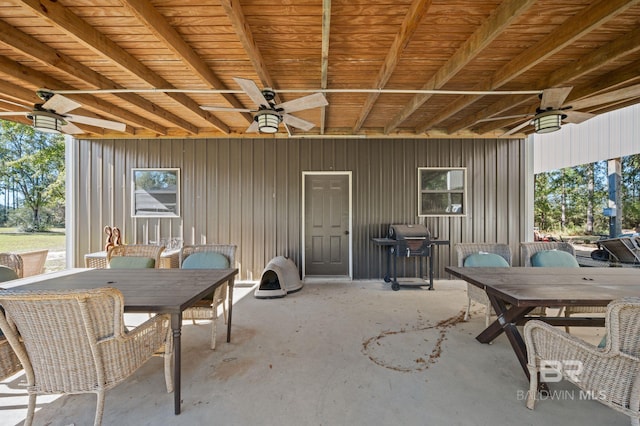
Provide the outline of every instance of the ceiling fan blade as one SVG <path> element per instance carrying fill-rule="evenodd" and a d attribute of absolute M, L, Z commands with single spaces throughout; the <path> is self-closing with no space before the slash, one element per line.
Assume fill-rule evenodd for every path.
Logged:
<path fill-rule="evenodd" d="M 284 113 L 289 113 L 307 109 L 319 107 L 328 105 L 328 102 L 325 97 L 322 93 L 316 93 L 311 95 L 306 96 L 276 105 L 275 108 L 278 109 L 282 108 L 286 112 Z"/>
<path fill-rule="evenodd" d="M 262 93 L 262 92 L 257 86 L 254 81 L 246 79 L 239 78 L 233 77 L 236 82 L 249 97 L 259 106 L 263 105 L 265 106 L 269 106 L 269 104 Z"/>
<path fill-rule="evenodd" d="M 541 102 L 541 109 L 545 110 L 550 108 L 553 109 L 559 109 L 562 105 L 572 89 L 572 87 L 563 87 L 559 88 L 552 88 L 543 90 Z"/>
<path fill-rule="evenodd" d="M 595 114 L 576 111 L 562 111 L 567 117 L 562 121 L 569 123 L 578 124 L 583 122 L 595 116 Z"/>
<path fill-rule="evenodd" d="M 126 128 L 126 125 L 123 123 L 107 120 L 97 118 L 78 115 L 69 114 L 64 117 L 66 120 L 89 125 L 99 127 L 110 129 L 123 132 Z"/>
<path fill-rule="evenodd" d="M 284 123 L 293 127 L 306 131 L 311 130 L 315 125 L 315 124 L 305 120 L 299 118 L 289 114 L 284 114 L 283 119 Z"/>
<path fill-rule="evenodd" d="M 9 99 L 0 99 L 0 103 L 4 103 L 12 105 L 17 106 L 26 110 L 31 110 L 32 108 L 32 106 L 26 106 L 22 104 L 8 100 Z"/>
<path fill-rule="evenodd" d="M 64 96 L 57 94 L 55 94 L 41 106 L 47 110 L 51 110 L 58 114 L 64 114 L 81 106 L 82 105 Z"/>
<path fill-rule="evenodd" d="M 247 133 L 255 133 L 259 131 L 259 129 L 257 121 L 254 120 L 250 125 L 245 131 Z"/>
<path fill-rule="evenodd" d="M 66 123 L 68 124 L 61 126 L 61 128 L 62 132 L 68 134 L 72 135 L 77 134 L 81 134 L 85 133 L 84 131 L 72 123 L 68 122 Z"/>
<path fill-rule="evenodd" d="M 511 129 L 501 135 L 500 137 L 508 136 L 512 134 L 516 133 L 525 127 L 529 125 L 530 125 L 530 120 L 528 120 Z"/>
<path fill-rule="evenodd" d="M 21 116 L 19 115 L 25 116 L 29 114 L 29 112 L 0 112 L 0 116 Z"/>
<path fill-rule="evenodd" d="M 209 111 L 233 112 L 251 112 L 254 111 L 249 109 L 243 108 L 233 108 L 227 107 L 207 106 L 200 106 L 201 109 Z"/>

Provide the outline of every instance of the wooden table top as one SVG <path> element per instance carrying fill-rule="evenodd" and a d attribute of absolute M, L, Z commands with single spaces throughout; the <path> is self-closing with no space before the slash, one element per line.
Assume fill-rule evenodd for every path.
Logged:
<path fill-rule="evenodd" d="M 444 270 L 456 277 L 464 280 L 516 306 L 544 306 L 557 307 L 570 305 L 581 306 L 605 306 L 614 299 L 625 297 L 640 297 L 640 271 L 627 268 L 552 268 L 530 267 L 490 268 L 455 267 L 450 265 Z"/>
<path fill-rule="evenodd" d="M 208 294 L 213 289 L 232 279 L 238 273 L 237 269 L 150 269 L 79 269 L 67 274 L 40 275 L 37 279 L 26 279 L 13 281 L 11 286 L 4 285 L 5 288 L 10 287 L 15 290 L 86 289 L 102 287 L 113 287 L 118 289 L 123 293 L 125 304 L 124 312 L 148 312 L 179 313 Z"/>

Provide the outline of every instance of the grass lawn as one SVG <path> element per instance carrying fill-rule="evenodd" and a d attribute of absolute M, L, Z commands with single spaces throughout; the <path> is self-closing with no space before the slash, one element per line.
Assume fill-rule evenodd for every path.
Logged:
<path fill-rule="evenodd" d="M 65 251 L 65 236 L 64 229 L 55 229 L 50 232 L 34 233 L 29 233 L 19 232 L 14 228 L 0 228 L 0 252 L 17 252 L 17 253 L 40 249 L 48 249 L 51 251 Z"/>
<path fill-rule="evenodd" d="M 45 267 L 46 272 L 56 271 L 64 269 L 66 264 L 66 257 L 65 234 L 64 229 L 54 229 L 49 232 L 31 233 L 19 232 L 14 228 L 4 228 L 0 227 L 0 252 L 6 252 L 21 253 L 35 250 L 48 249 L 49 251 Z"/>

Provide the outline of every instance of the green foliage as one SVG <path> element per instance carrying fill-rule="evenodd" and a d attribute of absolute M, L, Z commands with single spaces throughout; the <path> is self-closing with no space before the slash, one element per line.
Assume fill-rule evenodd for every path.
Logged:
<path fill-rule="evenodd" d="M 546 232 L 568 235 L 601 234 L 609 234 L 609 218 L 604 215 L 604 210 L 608 205 L 607 161 L 594 163 L 542 173 L 535 176 L 534 209 L 534 224 Z M 632 228 L 640 222 L 640 154 L 622 158 L 622 180 L 621 189 L 622 219 L 624 228 Z M 591 213 L 592 219 L 592 229 L 588 229 L 589 217 Z"/>
<path fill-rule="evenodd" d="M 2 192 L 9 191 L 17 193 L 18 205 L 16 211 L 10 214 L 8 220 L 23 229 L 33 231 L 43 230 L 54 223 L 49 222 L 49 217 L 55 217 L 54 211 L 60 211 L 60 205 L 64 205 L 65 187 L 65 179 L 64 166 L 65 157 L 64 136 L 38 132 L 30 126 L 6 121 L 0 121 L 0 179 Z M 58 217 L 55 222 L 60 222 Z"/>
<path fill-rule="evenodd" d="M 622 226 L 628 228 L 633 228 L 640 223 L 640 154 L 622 158 L 622 172 L 621 197 L 623 201 L 623 221 Z"/>

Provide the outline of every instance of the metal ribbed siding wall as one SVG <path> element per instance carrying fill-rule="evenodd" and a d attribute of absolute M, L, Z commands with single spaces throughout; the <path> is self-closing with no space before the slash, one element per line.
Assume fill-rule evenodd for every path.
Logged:
<path fill-rule="evenodd" d="M 237 257 L 242 279 L 258 279 L 266 263 L 276 255 L 290 256 L 299 266 L 301 261 L 301 176 L 303 171 L 351 171 L 353 178 L 353 242 L 354 278 L 378 278 L 384 275 L 384 252 L 370 242 L 371 237 L 385 236 L 391 223 L 426 223 L 433 235 L 452 242 L 491 241 L 508 242 L 511 246 L 517 264 L 524 219 L 524 142 L 520 140 L 392 139 L 205 139 L 159 140 L 123 140 L 79 141 L 75 159 L 77 163 L 75 212 L 77 219 L 75 264 L 82 267 L 84 253 L 100 250 L 104 243 L 103 226 L 120 226 L 127 243 L 147 243 L 158 238 L 181 237 L 187 243 L 233 243 L 239 246 Z M 181 169 L 181 218 L 131 218 L 131 169 L 135 167 L 177 167 Z M 417 167 L 467 167 L 468 191 L 468 216 L 417 218 Z M 437 276 L 445 277 L 444 266 L 455 263 L 452 247 L 440 247 L 437 258 Z M 414 260 L 400 263 L 400 275 L 414 275 Z"/>
<path fill-rule="evenodd" d="M 533 139 L 534 153 L 534 170 L 536 174 L 553 170 L 626 156 L 640 153 L 640 105 L 636 104 L 631 106 L 599 115 L 579 125 L 564 125 L 560 131 L 551 133 L 529 136 Z"/>

